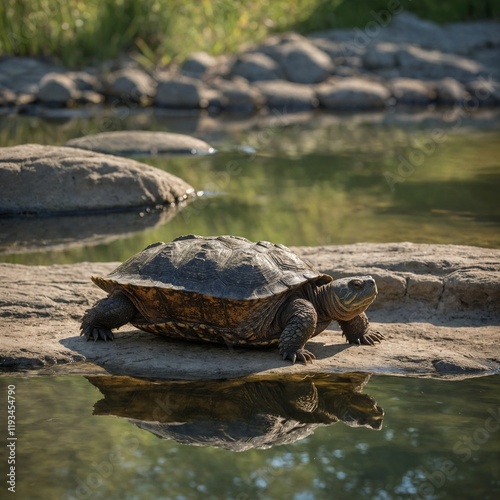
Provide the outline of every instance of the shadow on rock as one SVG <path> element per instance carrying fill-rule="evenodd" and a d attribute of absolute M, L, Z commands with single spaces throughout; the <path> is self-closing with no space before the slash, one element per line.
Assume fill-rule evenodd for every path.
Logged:
<path fill-rule="evenodd" d="M 127 377 L 93 376 L 86 377 L 105 397 L 94 405 L 94 415 L 112 415 L 121 417 L 163 439 L 172 439 L 180 443 L 198 446 L 212 446 L 233 451 L 242 451 L 250 449 L 265 449 L 277 445 L 291 444 L 310 435 L 319 427 L 341 422 L 351 427 L 365 427 L 377 430 L 382 428 L 384 412 L 371 396 L 361 392 L 370 378 L 369 374 L 357 373 L 326 374 L 255 377 L 225 381 L 154 381 Z"/>

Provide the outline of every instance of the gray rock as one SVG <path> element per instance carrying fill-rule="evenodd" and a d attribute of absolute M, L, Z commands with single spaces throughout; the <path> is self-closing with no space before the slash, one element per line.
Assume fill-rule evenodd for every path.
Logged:
<path fill-rule="evenodd" d="M 264 97 L 266 103 L 269 108 L 284 108 L 289 110 L 304 109 L 310 109 L 318 106 L 318 101 L 314 89 L 309 85 L 294 83 L 282 80 L 267 82 L 263 82 L 255 84 Z"/>
<path fill-rule="evenodd" d="M 485 106 L 495 106 L 500 104 L 500 83 L 490 78 L 480 78 L 468 83 L 466 87 L 471 97 L 470 108 Z"/>
<path fill-rule="evenodd" d="M 12 90 L 17 94 L 36 94 L 38 90 L 40 81 L 46 74 L 53 73 L 63 73 L 65 69 L 33 58 L 25 57 L 6 57 L 0 61 L 0 84 L 4 85 Z"/>
<path fill-rule="evenodd" d="M 249 84 L 245 79 L 236 77 L 231 80 L 217 79 L 212 82 L 213 87 L 217 89 L 221 94 L 222 107 L 225 109 L 245 112 L 246 111 L 251 111 L 261 106 L 264 101 L 262 94 L 258 91 L 257 87 Z"/>
<path fill-rule="evenodd" d="M 189 109 L 198 108 L 207 103 L 202 102 L 202 87 L 199 80 L 180 75 L 160 75 L 157 80 L 157 89 L 154 102 L 156 106 L 171 108 L 178 108 Z"/>
<path fill-rule="evenodd" d="M 291 43 L 310 43 L 306 37 L 295 32 L 288 32 L 277 35 L 274 35 L 266 39 L 260 44 L 257 47 L 247 50 L 247 53 L 262 53 L 270 57 L 280 64 L 284 48 Z"/>
<path fill-rule="evenodd" d="M 453 52 L 453 45 L 442 27 L 431 21 L 425 20 L 410 12 L 403 11 L 392 17 L 390 24 L 381 34 L 382 39 L 396 42 L 404 42 L 417 45 L 426 48 L 449 52 Z"/>
<path fill-rule="evenodd" d="M 326 54 L 330 58 L 334 65 L 341 64 L 345 64 L 349 61 L 353 54 L 347 50 L 345 42 L 334 40 L 329 40 L 328 38 L 316 37 L 314 35 L 308 40 L 316 47 Z"/>
<path fill-rule="evenodd" d="M 386 69 L 393 68 L 398 65 L 398 59 L 399 45 L 392 43 L 387 42 L 383 43 L 378 43 L 370 45 L 367 49 L 363 57 L 363 63 L 366 68 L 371 70 Z"/>
<path fill-rule="evenodd" d="M 97 77 L 84 71 L 79 71 L 77 72 L 71 72 L 67 73 L 73 81 L 79 91 L 101 91 L 102 87 Z"/>
<path fill-rule="evenodd" d="M 163 205 L 169 205 L 192 195 L 195 191 L 186 182 L 166 172 L 132 160 L 74 148 L 30 144 L 0 149 L 0 214 L 66 213 L 85 211 L 106 211 L 112 209 L 131 209 L 135 207 Z"/>
<path fill-rule="evenodd" d="M 180 155 L 197 155 L 210 154 L 215 152 L 214 148 L 205 142 L 192 136 L 176 133 L 141 131 L 128 130 L 124 131 L 108 132 L 85 136 L 67 141 L 64 146 L 84 149 L 102 153 L 123 156 Z"/>
<path fill-rule="evenodd" d="M 500 24 L 498 21 L 486 20 L 480 20 L 445 24 L 442 28 L 449 44 L 449 50 L 455 54 L 470 55 L 477 60 L 477 51 L 500 46 Z"/>
<path fill-rule="evenodd" d="M 390 91 L 383 85 L 379 83 L 358 78 L 346 78 L 335 82 L 321 85 L 317 87 L 317 96 L 321 105 L 330 109 L 377 109 L 385 107 L 390 95 Z"/>
<path fill-rule="evenodd" d="M 388 85 L 391 90 L 393 95 L 398 103 L 414 105 L 425 105 L 431 103 L 435 98 L 435 92 L 430 85 L 419 80 L 407 78 L 398 78 L 390 81 Z"/>
<path fill-rule="evenodd" d="M 281 79 L 282 73 L 278 64 L 270 57 L 262 53 L 257 52 L 255 53 L 248 53 L 240 55 L 234 64 L 231 70 L 232 75 L 242 77 L 251 82 Z"/>
<path fill-rule="evenodd" d="M 109 76 L 106 92 L 109 95 L 133 102 L 140 102 L 154 96 L 156 84 L 154 80 L 146 73 L 140 69 L 132 68 L 127 68 L 114 72 Z"/>
<path fill-rule="evenodd" d="M 467 93 L 464 87 L 461 83 L 456 80 L 452 78 L 445 78 L 440 80 L 435 83 L 436 101 L 441 104 L 462 103 L 467 97 Z"/>
<path fill-rule="evenodd" d="M 308 41 L 298 41 L 286 44 L 281 51 L 280 63 L 287 79 L 295 83 L 312 84 L 324 81 L 331 73 L 333 69 L 333 64 L 329 56 L 324 52 Z"/>
<path fill-rule="evenodd" d="M 217 59 L 205 52 L 200 51 L 189 54 L 187 58 L 184 61 L 180 68 L 181 72 L 188 76 L 200 78 L 212 68 L 217 64 Z"/>
<path fill-rule="evenodd" d="M 454 78 L 461 82 L 468 82 L 487 72 L 485 68 L 480 64 L 472 60 L 457 55 L 425 50 L 414 46 L 407 45 L 402 46 L 397 56 L 400 76 L 404 77 L 424 79 L 439 79 L 447 77 Z"/>
<path fill-rule="evenodd" d="M 56 73 L 49 73 L 44 76 L 40 82 L 40 84 L 37 95 L 37 99 L 41 102 L 53 105 L 64 106 L 70 101 L 76 100 L 79 96 L 79 92 L 73 79 L 66 74 Z"/>

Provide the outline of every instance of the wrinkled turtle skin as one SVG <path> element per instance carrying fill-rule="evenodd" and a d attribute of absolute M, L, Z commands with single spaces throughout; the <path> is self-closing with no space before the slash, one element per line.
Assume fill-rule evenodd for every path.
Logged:
<path fill-rule="evenodd" d="M 348 342 L 371 345 L 383 339 L 383 334 L 369 330 L 369 323 L 364 311 L 375 299 L 377 292 L 375 281 L 369 276 L 333 280 L 330 276 L 317 272 L 285 246 L 264 241 L 253 243 L 244 238 L 232 236 L 206 237 L 187 235 L 168 243 L 155 243 L 129 259 L 106 277 L 92 277 L 93 282 L 107 292 L 108 297 L 99 301 L 84 314 L 80 333 L 90 339 L 113 340 L 112 330 L 129 323 L 142 330 L 183 339 L 220 343 L 232 346 L 278 346 L 282 358 L 306 363 L 314 359 L 314 355 L 304 348 L 307 341 L 324 330 L 332 320 L 338 321 Z"/>

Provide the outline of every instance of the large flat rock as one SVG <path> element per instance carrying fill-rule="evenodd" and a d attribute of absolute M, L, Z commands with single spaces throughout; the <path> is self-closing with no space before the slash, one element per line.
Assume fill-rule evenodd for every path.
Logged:
<path fill-rule="evenodd" d="M 66 142 L 66 146 L 73 147 L 122 156 L 140 156 L 173 155 L 201 155 L 214 153 L 215 151 L 209 144 L 197 138 L 184 134 L 177 133 L 129 130 L 125 131 L 121 131 L 107 132 L 85 136 L 73 139 Z"/>
<path fill-rule="evenodd" d="M 130 159 L 75 148 L 27 144 L 13 147 L 0 148 L 0 215 L 39 214 L 56 214 L 129 209 L 148 206 L 169 206 L 193 196 L 195 192 L 191 186 L 181 179 L 164 171 Z"/>
<path fill-rule="evenodd" d="M 336 324 L 309 342 L 307 347 L 318 357 L 315 362 L 306 366 L 282 361 L 276 350 L 232 349 L 222 346 L 174 341 L 126 326 L 117 332 L 114 342 L 87 342 L 79 334 L 79 323 L 84 310 L 105 294 L 90 282 L 89 275 L 106 275 L 118 263 L 84 263 L 72 265 L 40 266 L 0 265 L 0 367 L 8 371 L 36 369 L 90 374 L 108 372 L 113 374 L 176 379 L 216 379 L 257 374 L 284 374 L 326 371 L 360 371 L 417 376 L 464 377 L 491 373 L 500 370 L 500 251 L 471 247 L 401 243 L 397 244 L 363 244 L 340 246 L 297 248 L 296 252 L 321 270 L 335 276 L 372 273 L 378 283 L 380 294 L 368 313 L 374 327 L 386 335 L 387 340 L 374 347 L 346 345 Z"/>

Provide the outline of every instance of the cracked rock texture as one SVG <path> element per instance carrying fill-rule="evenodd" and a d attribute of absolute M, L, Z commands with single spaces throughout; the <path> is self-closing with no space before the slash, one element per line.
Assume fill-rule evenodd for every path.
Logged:
<path fill-rule="evenodd" d="M 336 323 L 306 345 L 318 357 L 315 362 L 306 366 L 282 361 L 276 349 L 259 350 L 175 341 L 139 331 L 128 324 L 116 333 L 114 342 L 86 342 L 79 334 L 80 319 L 85 310 L 105 294 L 89 280 L 91 275 L 106 275 L 119 263 L 83 263 L 71 265 L 35 266 L 0 264 L 0 368 L 9 371 L 40 369 L 44 372 L 100 373 L 165 378 L 215 379 L 248 375 L 254 373 L 294 373 L 318 371 L 361 371 L 419 376 L 462 377 L 491 373 L 500 370 L 500 251 L 464 246 L 399 243 L 296 248 L 296 252 L 321 270 L 336 277 L 370 273 L 378 282 L 379 296 L 367 312 L 373 328 L 384 333 L 387 339 L 374 347 L 346 345 Z"/>

